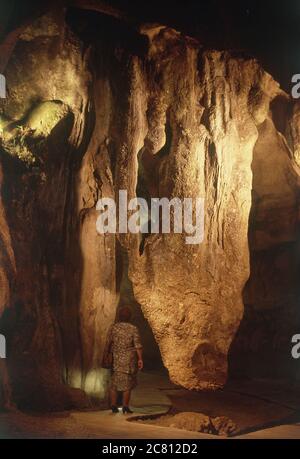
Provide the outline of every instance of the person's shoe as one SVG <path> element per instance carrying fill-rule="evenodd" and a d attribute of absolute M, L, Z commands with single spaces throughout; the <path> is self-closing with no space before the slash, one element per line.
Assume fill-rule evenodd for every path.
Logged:
<path fill-rule="evenodd" d="M 122 410 L 123 412 L 123 414 L 131 414 L 134 412 L 127 406 L 123 406 Z"/>
<path fill-rule="evenodd" d="M 119 411 L 117 406 L 112 405 L 111 407 L 112 413 L 118 413 Z"/>

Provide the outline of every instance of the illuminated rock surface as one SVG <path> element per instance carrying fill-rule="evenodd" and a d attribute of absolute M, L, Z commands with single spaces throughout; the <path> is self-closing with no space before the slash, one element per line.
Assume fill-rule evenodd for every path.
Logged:
<path fill-rule="evenodd" d="M 190 431 L 208 433 L 215 435 L 230 436 L 237 432 L 237 426 L 232 420 L 224 416 L 214 418 L 197 412 L 182 412 L 175 414 L 168 414 L 148 422 L 159 426 L 176 428 Z"/>
<path fill-rule="evenodd" d="M 270 250 L 271 261 L 286 267 L 294 253 L 288 248 L 283 258 L 275 253 L 280 244 L 296 240 L 298 208 L 298 173 L 291 149 L 298 151 L 298 117 L 296 108 L 287 134 L 272 119 L 269 103 L 280 97 L 290 103 L 275 81 L 252 59 L 237 53 L 203 50 L 199 43 L 165 27 L 142 27 L 139 32 L 119 24 L 118 35 L 103 16 L 94 23 L 80 23 L 82 12 L 70 17 L 48 18 L 24 29 L 5 67 L 10 97 L 1 104 L 1 160 L 3 172 L 0 207 L 2 252 L 0 312 L 10 305 L 11 313 L 2 328 L 10 335 L 11 353 L 9 363 L 14 395 L 20 406 L 58 409 L 87 404 L 84 393 L 67 387 L 82 389 L 88 394 L 102 399 L 105 395 L 107 374 L 100 367 L 106 332 L 114 319 L 120 291 L 120 276 L 118 271 L 119 243 L 127 250 L 134 295 L 151 327 L 172 381 L 189 389 L 218 388 L 225 383 L 228 373 L 228 353 L 243 316 L 243 291 L 250 272 L 248 237 L 250 208 L 255 204 L 254 218 L 259 228 L 253 232 L 250 284 L 260 283 L 260 253 Z M 201 245 L 186 245 L 185 235 L 151 235 L 142 242 L 138 235 L 102 236 L 96 233 L 96 202 L 101 197 L 114 197 L 120 189 L 127 189 L 130 199 L 140 188 L 146 197 L 205 197 L 205 238 Z M 284 290 L 284 285 L 273 290 L 273 276 L 266 295 L 261 297 L 259 286 L 250 303 L 257 308 L 274 305 Z M 293 310 L 298 292 L 293 280 L 288 286 Z M 245 337 L 251 333 L 251 324 L 246 326 Z"/>
<path fill-rule="evenodd" d="M 147 112 L 149 129 L 145 141 L 145 155 L 151 166 L 149 155 L 159 155 L 158 151 L 165 143 L 165 124 L 169 125 L 171 136 L 169 149 L 155 165 L 158 196 L 205 196 L 205 238 L 201 245 L 187 245 L 181 235 L 152 236 L 147 239 L 142 258 L 132 251 L 131 273 L 137 297 L 159 343 L 163 359 L 173 381 L 189 388 L 216 388 L 226 382 L 228 350 L 243 315 L 242 291 L 249 274 L 248 243 L 248 221 L 251 202 L 252 175 L 251 166 L 253 150 L 258 135 L 257 126 L 267 117 L 269 101 L 279 92 L 278 86 L 269 75 L 263 72 L 256 62 L 242 57 L 231 57 L 229 53 L 209 52 L 201 53 L 188 42 L 179 38 L 174 32 L 166 30 L 152 38 L 153 43 L 149 51 L 156 84 L 150 87 L 148 103 L 152 110 Z M 172 42 L 172 55 L 168 52 Z"/>

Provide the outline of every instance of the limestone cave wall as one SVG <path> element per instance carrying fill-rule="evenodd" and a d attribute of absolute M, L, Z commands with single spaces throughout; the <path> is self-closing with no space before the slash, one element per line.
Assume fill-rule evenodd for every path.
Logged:
<path fill-rule="evenodd" d="M 19 407 L 50 409 L 87 406 L 91 400 L 105 398 L 107 371 L 100 367 L 106 334 L 120 302 L 133 302 L 150 360 L 158 357 L 156 345 L 172 381 L 189 389 L 217 389 L 227 381 L 229 360 L 232 375 L 265 373 L 280 376 L 295 376 L 295 368 L 289 363 L 274 373 L 274 363 L 279 354 L 282 361 L 289 360 L 288 340 L 299 324 L 298 302 L 299 248 L 299 108 L 255 59 L 242 53 L 207 49 L 201 43 L 165 26 L 143 25 L 138 29 L 107 14 L 69 9 L 48 13 L 25 25 L 16 36 L 4 69 L 8 87 L 7 99 L 0 101 L 1 166 L 0 225 L 0 331 L 7 336 L 9 351 L 6 367 L 9 377 L 5 383 Z M 140 188 L 149 197 L 205 197 L 205 235 L 202 244 L 187 246 L 184 234 L 152 234 L 142 241 L 139 234 L 99 235 L 96 231 L 96 203 L 100 197 L 117 197 L 119 189 L 127 189 L 129 199 L 136 196 Z M 122 252 L 126 254 L 126 279 L 119 274 Z M 252 365 L 245 365 L 245 357 Z"/>

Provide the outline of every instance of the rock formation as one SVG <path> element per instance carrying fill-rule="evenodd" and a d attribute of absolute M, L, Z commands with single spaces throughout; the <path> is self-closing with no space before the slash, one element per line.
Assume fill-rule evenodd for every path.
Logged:
<path fill-rule="evenodd" d="M 239 432 L 239 428 L 232 420 L 225 416 L 213 417 L 197 412 L 179 412 L 179 413 L 163 415 L 157 418 L 143 420 L 143 418 L 137 419 L 141 422 L 167 427 L 171 427 L 190 431 L 206 433 L 215 435 L 228 436 L 234 435 Z"/>
<path fill-rule="evenodd" d="M 156 87 L 150 89 L 148 119 L 148 129 L 145 146 L 146 155 L 156 155 L 165 142 L 165 124 L 169 123 L 172 136 L 171 144 L 168 152 L 156 167 L 159 196 L 205 196 L 205 238 L 202 244 L 188 247 L 181 235 L 150 236 L 147 240 L 143 256 L 139 257 L 132 252 L 131 273 L 137 297 L 159 343 L 163 359 L 173 381 L 189 388 L 215 388 L 225 383 L 227 372 L 227 353 L 243 314 L 242 290 L 249 275 L 248 244 L 248 221 L 251 202 L 252 175 L 251 170 L 252 154 L 258 134 L 257 126 L 265 120 L 270 102 L 280 91 L 277 84 L 258 65 L 255 60 L 219 52 L 201 52 L 190 43 L 166 29 L 151 37 L 150 61 L 159 74 L 155 77 Z M 170 47 L 173 53 L 164 55 Z"/>
<path fill-rule="evenodd" d="M 72 11 L 44 15 L 22 29 L 7 61 L 6 71 L 8 98 L 0 102 L 1 158 L 3 177 L 1 184 L 0 217 L 1 221 L 0 311 L 5 331 L 9 330 L 10 352 L 8 362 L 14 398 L 19 406 L 58 409 L 89 404 L 83 392 L 93 397 L 104 398 L 107 374 L 100 366 L 107 329 L 112 324 L 120 297 L 119 244 L 127 251 L 130 278 L 135 297 L 149 323 L 172 381 L 189 389 L 218 388 L 225 384 L 228 373 L 228 353 L 243 316 L 245 295 L 244 288 L 251 271 L 246 303 L 261 309 L 284 306 L 284 293 L 289 289 L 290 307 L 292 311 L 298 294 L 296 279 L 299 262 L 293 246 L 297 244 L 299 120 L 298 111 L 270 75 L 255 60 L 240 53 L 206 50 L 196 41 L 164 26 L 142 26 L 138 31 L 117 19 L 97 13 Z M 138 234 L 100 235 L 96 232 L 96 203 L 100 197 L 117 197 L 119 189 L 127 189 L 129 200 L 140 191 L 147 197 L 203 197 L 205 201 L 205 237 L 201 245 L 187 245 L 184 234 L 152 234 L 142 240 Z M 291 272 L 277 290 L 272 285 L 288 265 Z M 251 224 L 251 258 L 248 243 L 249 215 Z M 12 313 L 5 319 L 3 313 L 8 307 Z M 244 336 L 248 336 L 252 327 L 247 324 Z M 275 263 L 277 272 L 271 273 L 269 267 Z"/>
<path fill-rule="evenodd" d="M 283 95 L 272 100 L 268 117 L 258 128 L 258 138 L 254 148 L 252 165 L 253 175 L 252 206 L 249 229 L 249 240 L 251 251 L 251 274 L 244 290 L 245 315 L 232 349 L 232 366 L 239 371 L 250 376 L 280 377 L 297 373 L 297 362 L 290 357 L 291 338 L 299 328 L 299 314 L 298 309 L 299 297 L 299 169 L 297 147 L 297 103 L 293 105 L 287 96 Z"/>

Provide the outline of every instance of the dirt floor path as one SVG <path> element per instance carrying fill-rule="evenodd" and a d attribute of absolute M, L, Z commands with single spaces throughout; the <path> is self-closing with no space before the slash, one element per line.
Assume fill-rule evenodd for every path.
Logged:
<path fill-rule="evenodd" d="M 300 438 L 300 386 L 287 386 L 283 383 L 275 385 L 266 381 L 238 382 L 230 383 L 224 390 L 213 393 L 200 393 L 186 391 L 177 387 L 170 383 L 164 374 L 152 372 L 140 374 L 140 383 L 132 398 L 133 415 L 125 416 L 121 413 L 113 414 L 108 410 L 104 411 L 76 411 L 46 414 L 20 413 L 0 413 L 0 438 L 100 438 L 111 439 L 115 438 L 172 439 L 220 438 L 213 435 L 187 431 L 169 427 L 164 427 L 136 422 L 128 422 L 128 418 L 144 415 L 150 416 L 166 412 L 172 407 L 179 411 L 191 411 L 200 412 L 210 416 L 227 416 L 234 420 L 240 427 L 242 433 L 237 438 Z"/>

